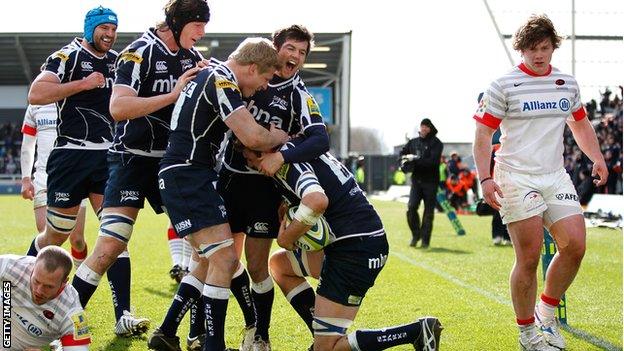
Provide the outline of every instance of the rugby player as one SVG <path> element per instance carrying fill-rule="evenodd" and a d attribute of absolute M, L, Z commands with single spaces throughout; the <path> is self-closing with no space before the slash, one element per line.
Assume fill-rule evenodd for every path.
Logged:
<path fill-rule="evenodd" d="M 268 269 L 268 259 L 271 246 L 279 228 L 277 212 L 281 199 L 271 180 L 254 169 L 248 168 L 242 154 L 233 147 L 233 136 L 227 145 L 217 185 L 217 189 L 223 198 L 228 214 L 228 220 L 235 237 L 242 237 L 242 232 L 246 235 L 244 247 L 248 270 L 252 280 L 251 293 L 253 308 L 246 308 L 241 304 L 246 325 L 245 334 L 240 347 L 241 351 L 259 350 L 258 351 L 270 350 L 269 331 L 270 319 L 274 296 L 273 282 Z M 304 134 L 306 142 L 294 149 L 268 154 L 262 161 L 261 171 L 271 176 L 285 162 L 302 162 L 314 159 L 329 150 L 329 138 L 318 105 L 306 88 L 298 72 L 303 65 L 313 45 L 313 34 L 302 25 L 293 25 L 276 30 L 271 39 L 278 52 L 281 67 L 272 78 L 267 89 L 258 92 L 245 100 L 246 107 L 259 123 L 267 126 L 270 122 L 290 135 Z M 235 292 L 249 288 L 239 276 L 235 275 L 231 288 Z M 255 201 L 247 201 L 251 197 Z"/>
<path fill-rule="evenodd" d="M 608 172 L 594 131 L 581 101 L 579 87 L 574 77 L 564 73 L 550 65 L 553 53 L 560 45 L 561 40 L 547 15 L 532 15 L 516 32 L 513 45 L 522 55 L 524 62 L 490 84 L 474 117 L 477 123 L 473 152 L 485 200 L 491 206 L 500 212 L 503 223 L 507 225 L 513 244 L 516 259 L 510 276 L 511 296 L 518 326 L 520 331 L 519 342 L 522 350 L 555 350 L 565 348 L 565 342 L 558 328 L 555 310 L 561 298 L 576 276 L 586 249 L 586 233 L 582 211 L 577 194 L 569 176 L 563 166 L 563 132 L 567 123 L 578 145 L 593 163 L 592 176 L 599 177 L 593 181 L 598 187 L 606 182 Z M 544 227 L 549 230 L 557 246 L 557 253 L 549 266 L 539 304 L 535 306 L 537 287 L 536 273 L 540 258 Z M 490 159 L 492 135 L 499 126 L 501 131 L 500 148 L 495 155 L 494 176 L 490 176 Z"/>
<path fill-rule="evenodd" d="M 97 288 L 103 274 L 116 269 L 116 265 L 111 266 L 118 255 L 125 252 L 138 213 L 147 198 L 156 213 L 163 213 L 157 180 L 158 164 L 165 150 L 173 105 L 184 85 L 196 74 L 204 58 L 192 47 L 204 34 L 204 28 L 209 20 L 210 12 L 205 0 L 170 0 L 165 7 L 165 21 L 150 29 L 121 52 L 116 63 L 116 76 L 110 103 L 111 116 L 117 121 L 113 143 L 108 152 L 109 177 L 106 186 L 99 232 L 94 251 L 77 270 L 72 282 L 79 294 L 84 308 Z M 149 321 L 144 318 L 135 318 L 130 312 L 130 295 L 117 295 L 115 334 L 123 336 L 143 334 L 149 329 Z M 130 274 L 126 283 L 130 285 Z"/>
<path fill-rule="evenodd" d="M 195 79 L 187 84 L 175 106 L 168 146 L 161 164 L 159 179 L 160 190 L 170 219 L 179 236 L 188 238 L 201 260 L 188 276 L 196 278 L 181 284 L 162 325 L 149 337 L 148 348 L 159 350 L 179 350 L 179 339 L 175 334 L 176 318 L 184 314 L 186 305 L 191 301 L 203 298 L 207 333 L 203 350 L 225 350 L 224 327 L 231 279 L 239 264 L 227 218 L 227 212 L 222 199 L 213 186 L 213 182 L 217 180 L 216 158 L 227 132 L 231 130 L 244 145 L 259 150 L 269 150 L 285 142 L 289 136 L 272 124 L 269 131 L 257 123 L 245 107 L 242 99 L 266 88 L 279 64 L 276 51 L 271 42 L 260 38 L 248 38 L 239 45 L 226 62 L 202 70 Z"/>
<path fill-rule="evenodd" d="M 47 174 L 46 170 L 47 160 L 56 138 L 57 109 L 56 104 L 52 103 L 44 106 L 32 105 L 27 106 L 21 131 L 23 135 L 22 140 L 20 161 L 22 178 L 21 183 L 21 194 L 23 198 L 33 201 L 33 206 L 36 226 L 38 234 L 46 230 Z M 76 224 L 69 236 L 71 247 L 71 254 L 75 267 L 79 266 L 87 256 L 87 247 L 84 237 L 84 230 L 86 210 L 86 199 L 81 202 L 76 220 Z M 33 164 L 36 169 L 32 175 Z M 37 157 L 35 162 L 35 150 Z"/>
<path fill-rule="evenodd" d="M 423 317 L 412 323 L 380 329 L 357 330 L 346 336 L 346 331 L 353 323 L 363 299 L 387 261 L 389 247 L 381 220 L 358 186 L 352 174 L 328 152 L 309 162 L 286 164 L 274 175 L 275 182 L 289 204 L 298 206 L 291 223 L 281 222 L 277 242 L 280 247 L 290 251 L 295 249 L 295 241 L 315 224 L 320 216 L 324 216 L 329 226 L 333 240 L 324 250 L 324 256 L 317 253 L 301 260 L 314 260 L 317 267 L 322 258 L 320 272 L 316 271 L 319 284 L 317 288 L 312 327 L 314 334 L 314 350 L 381 350 L 401 344 L 412 344 L 416 350 L 438 350 L 440 335 L 442 328 L 438 319 L 434 317 Z M 256 152 L 246 149 L 242 153 L 253 168 L 259 167 L 261 160 Z M 302 136 L 285 143 L 281 150 L 285 151 L 306 141 Z"/>
<path fill-rule="evenodd" d="M 72 261 L 70 255 L 62 248 L 55 246 L 49 246 L 39 251 L 37 258 L 30 256 L 0 255 L 0 280 L 5 284 L 10 284 L 11 314 L 9 320 L 11 324 L 10 343 L 8 350 L 40 350 L 54 340 L 60 339 L 60 344 L 65 351 L 88 351 L 91 339 L 88 325 L 76 291 L 72 286 L 66 284 L 72 267 Z"/>
<path fill-rule="evenodd" d="M 34 239 L 27 254 L 35 256 L 40 248 L 50 245 L 62 245 L 75 227 L 81 201 L 88 197 L 96 214 L 100 214 L 108 171 L 106 159 L 107 150 L 112 144 L 114 123 L 109 110 L 117 53 L 111 49 L 116 39 L 117 17 L 113 11 L 100 6 L 91 10 L 86 14 L 84 24 L 84 38 L 76 38 L 69 44 L 47 58 L 44 69 L 33 82 L 29 94 L 29 103 L 43 105 L 56 102 L 58 111 L 57 134 L 54 147 L 49 156 L 47 166 L 48 179 L 47 186 L 47 229 Z M 111 288 L 115 310 L 125 297 L 129 300 L 130 290 L 129 282 L 130 272 L 129 258 L 126 254 L 118 259 L 116 255 L 112 260 L 115 268 L 108 277 Z M 118 325 L 121 319 L 117 313 Z"/>

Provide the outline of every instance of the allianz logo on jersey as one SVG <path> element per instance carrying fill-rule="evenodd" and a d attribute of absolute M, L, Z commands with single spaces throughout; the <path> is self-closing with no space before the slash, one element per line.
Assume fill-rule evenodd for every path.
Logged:
<path fill-rule="evenodd" d="M 16 313 L 17 316 L 20 322 L 28 332 L 32 335 L 36 337 L 39 337 L 43 335 L 43 333 L 42 329 L 30 322 L 22 316 Z"/>
<path fill-rule="evenodd" d="M 138 191 L 125 190 L 121 190 L 120 193 L 120 202 L 129 201 L 137 201 L 139 200 L 140 192 Z"/>
<path fill-rule="evenodd" d="M 569 111 L 571 106 L 570 102 L 567 98 L 563 98 L 558 101 L 541 101 L 537 100 L 525 102 L 523 102 L 523 106 L 522 111 L 550 110 L 555 109 L 560 109 L 565 112 Z"/>
<path fill-rule="evenodd" d="M 38 126 L 52 126 L 56 125 L 56 119 L 39 119 L 36 121 L 37 125 Z"/>
<path fill-rule="evenodd" d="M 92 62 L 86 61 L 82 61 L 81 63 L 81 67 L 83 71 L 93 71 L 93 69 Z"/>
<path fill-rule="evenodd" d="M 276 127 L 281 129 L 283 122 L 282 118 L 275 116 L 271 116 L 271 114 L 255 105 L 255 101 L 253 100 L 245 103 L 247 108 L 257 121 L 268 124 L 269 123 L 275 123 Z"/>
<path fill-rule="evenodd" d="M 165 73 L 167 72 L 167 68 L 166 61 L 156 61 L 155 67 L 156 69 L 156 73 Z"/>
<path fill-rule="evenodd" d="M 170 74 L 168 79 L 160 79 L 154 80 L 153 86 L 152 89 L 153 92 L 166 93 L 170 92 L 173 88 L 177 82 L 177 79 L 173 77 L 174 76 Z"/>

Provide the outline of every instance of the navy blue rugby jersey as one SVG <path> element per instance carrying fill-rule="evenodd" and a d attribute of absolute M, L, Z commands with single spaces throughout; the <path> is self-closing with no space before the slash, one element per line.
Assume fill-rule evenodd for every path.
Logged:
<path fill-rule="evenodd" d="M 352 174 L 335 158 L 329 153 L 325 153 L 310 162 L 285 164 L 273 177 L 283 195 L 291 205 L 297 205 L 309 187 L 315 185 L 322 187 L 329 201 L 328 207 L 323 215 L 329 224 L 331 231 L 338 240 L 359 236 L 383 235 L 384 231 L 382 222 L 374 208 L 368 201 L 357 184 Z M 282 148 L 284 150 L 296 147 L 303 142 L 303 137 L 298 137 L 286 143 Z"/>
<path fill-rule="evenodd" d="M 289 79 L 284 79 L 276 75 L 272 79 L 267 89 L 257 92 L 251 97 L 245 100 L 246 107 L 255 118 L 258 123 L 263 124 L 273 123 L 289 135 L 305 135 L 307 142 L 296 150 L 292 149 L 283 151 L 285 162 L 301 162 L 313 159 L 329 150 L 329 139 L 318 105 L 306 88 L 298 73 Z M 248 167 L 242 154 L 233 149 L 232 143 L 228 143 L 225 151 L 223 163 L 224 167 L 234 172 L 241 173 L 250 173 L 257 174 L 258 172 Z"/>
<path fill-rule="evenodd" d="M 155 28 L 151 28 L 138 39 L 133 42 L 120 53 L 118 58 L 115 85 L 124 85 L 136 91 L 138 97 L 150 97 L 165 94 L 172 91 L 178 79 L 185 71 L 196 66 L 197 62 L 203 59 L 200 53 L 193 48 L 189 50 L 181 48 L 175 53 L 171 52 L 163 41 L 157 36 Z M 171 104 L 146 116 L 129 120 L 118 122 L 116 128 L 114 141 L 111 151 L 116 152 L 127 152 L 139 155 L 153 157 L 162 157 L 166 148 L 172 111 L 175 104 Z"/>
<path fill-rule="evenodd" d="M 171 122 L 171 129 L 167 150 L 160 165 L 166 166 L 192 164 L 213 168 L 216 164 L 217 155 L 229 129 L 224 122 L 234 111 L 245 107 L 242 98 L 235 75 L 224 63 L 217 66 L 211 66 L 200 71 L 194 79 L 186 85 L 175 105 Z"/>
<path fill-rule="evenodd" d="M 56 75 L 61 83 L 66 83 L 83 79 L 95 72 L 101 73 L 104 77 L 106 82 L 105 87 L 82 91 L 57 102 L 58 115 L 57 124 L 57 137 L 55 143 L 55 148 L 85 149 L 98 150 L 109 148 L 113 139 L 114 122 L 109 111 L 109 104 L 115 72 L 115 61 L 117 57 L 117 52 L 111 50 L 101 57 L 96 55 L 83 46 L 80 38 L 75 38 L 73 41 L 48 57 L 45 66 L 44 70 Z"/>

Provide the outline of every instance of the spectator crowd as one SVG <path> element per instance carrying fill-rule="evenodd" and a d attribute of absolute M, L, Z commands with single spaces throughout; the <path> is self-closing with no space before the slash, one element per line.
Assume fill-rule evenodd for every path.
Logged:
<path fill-rule="evenodd" d="M 0 125 L 0 174 L 7 174 L 12 175 L 20 173 L 20 150 L 22 137 L 20 129 L 20 126 L 14 123 L 5 123 Z"/>

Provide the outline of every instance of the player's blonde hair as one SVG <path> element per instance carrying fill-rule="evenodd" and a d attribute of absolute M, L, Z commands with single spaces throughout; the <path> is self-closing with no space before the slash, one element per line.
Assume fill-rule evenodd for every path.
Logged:
<path fill-rule="evenodd" d="M 277 51 L 269 39 L 256 37 L 254 38 L 246 38 L 228 58 L 231 59 L 242 65 L 247 65 L 256 64 L 260 73 L 265 73 L 270 71 L 274 71 L 280 68 Z"/>
<path fill-rule="evenodd" d="M 534 14 L 529 17 L 526 23 L 519 28 L 515 34 L 513 40 L 513 47 L 515 50 L 522 51 L 527 49 L 531 49 L 546 39 L 549 39 L 555 49 L 559 48 L 563 37 L 558 35 L 551 20 L 544 14 Z"/>

